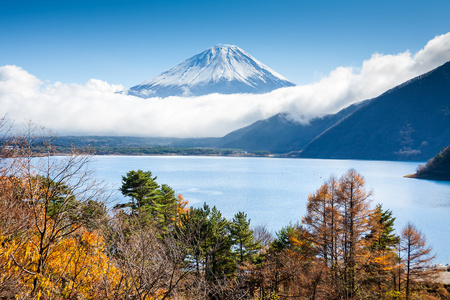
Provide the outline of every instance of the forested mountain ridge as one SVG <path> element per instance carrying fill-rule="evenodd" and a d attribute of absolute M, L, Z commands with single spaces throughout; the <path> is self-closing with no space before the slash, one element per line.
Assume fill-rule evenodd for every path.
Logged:
<path fill-rule="evenodd" d="M 441 149 L 443 150 L 433 158 L 427 161 L 426 165 L 420 166 L 415 174 L 408 175 L 405 177 L 416 178 L 430 179 L 445 180 L 450 180 L 450 146 L 446 146 L 448 147 Z"/>
<path fill-rule="evenodd" d="M 258 121 L 248 126 L 232 132 L 223 137 L 220 144 L 224 148 L 235 148 L 250 151 L 260 150 L 275 153 L 285 153 L 302 149 L 314 138 L 328 128 L 332 126 L 341 119 L 350 114 L 368 102 L 364 101 L 349 106 L 341 110 L 337 113 L 315 118 L 304 124 L 290 120 L 287 114 L 279 114 L 264 120 Z"/>
<path fill-rule="evenodd" d="M 402 160 L 425 160 L 432 156 L 440 150 L 442 146 L 450 143 L 450 62 L 447 63 L 429 72 L 386 92 L 368 103 L 314 139 L 301 153 L 301 157 L 316 158 Z"/>
<path fill-rule="evenodd" d="M 440 67 L 406 82 L 386 92 L 378 97 L 360 102 L 349 106 L 335 114 L 313 119 L 307 124 L 298 123 L 289 119 L 286 114 L 278 114 L 267 119 L 258 121 L 250 125 L 234 131 L 221 138 L 207 141 L 201 139 L 195 140 L 184 140 L 183 147 L 195 141 L 197 145 L 239 149 L 250 151 L 268 151 L 275 153 L 301 152 L 300 157 L 323 158 L 370 159 L 403 160 L 425 160 L 437 153 L 442 145 L 450 143 L 450 61 Z"/>

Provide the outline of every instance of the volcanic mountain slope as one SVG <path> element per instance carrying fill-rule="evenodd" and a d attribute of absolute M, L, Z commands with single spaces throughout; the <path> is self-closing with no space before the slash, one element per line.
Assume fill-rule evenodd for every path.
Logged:
<path fill-rule="evenodd" d="M 180 64 L 152 79 L 130 88 L 126 93 L 144 98 L 155 97 L 182 96 L 196 96 L 205 95 L 213 93 L 228 94 L 241 93 L 266 93 L 279 88 L 284 87 L 294 86 L 294 84 L 257 60 L 238 47 L 231 45 L 223 45 L 213 47 L 188 59 Z"/>
<path fill-rule="evenodd" d="M 301 157 L 316 158 L 399 160 L 425 160 L 439 152 L 441 148 L 450 144 L 450 61 L 429 72 L 392 89 L 374 99 L 314 139 L 301 153 Z"/>

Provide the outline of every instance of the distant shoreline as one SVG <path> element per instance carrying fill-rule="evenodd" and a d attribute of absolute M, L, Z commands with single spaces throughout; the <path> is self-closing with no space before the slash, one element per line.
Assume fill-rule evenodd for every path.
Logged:
<path fill-rule="evenodd" d="M 412 173 L 414 174 L 410 174 L 403 176 L 406 178 L 420 179 L 429 180 L 446 181 L 450 181 L 450 177 L 448 175 L 446 176 L 429 174 L 429 173 L 422 175 L 416 174 L 418 173 Z"/>
<path fill-rule="evenodd" d="M 216 157 L 256 157 L 279 158 L 286 158 L 290 157 L 283 154 L 261 153 L 262 154 L 254 153 L 226 153 L 228 154 L 202 152 L 196 153 L 139 153 L 133 152 L 129 153 L 117 152 L 103 153 L 91 152 L 87 151 L 83 152 L 83 149 L 74 149 L 79 150 L 81 154 L 85 153 L 94 156 L 164 156 L 168 157 L 173 156 L 193 156 Z M 72 153 L 68 151 L 63 151 L 59 152 L 56 152 L 51 155 L 58 156 L 62 156 L 71 155 Z M 38 152 L 35 156 L 41 156 Z"/>

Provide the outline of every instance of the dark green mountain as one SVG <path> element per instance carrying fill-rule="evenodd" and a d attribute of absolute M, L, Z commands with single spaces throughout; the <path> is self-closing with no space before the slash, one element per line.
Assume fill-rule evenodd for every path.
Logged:
<path fill-rule="evenodd" d="M 273 153 L 285 153 L 293 151 L 298 151 L 304 148 L 311 140 L 343 118 L 347 116 L 366 103 L 362 102 L 350 106 L 342 110 L 335 114 L 329 115 L 319 118 L 312 119 L 308 124 L 302 124 L 289 120 L 286 114 L 279 114 L 264 120 L 258 121 L 248 126 L 232 132 L 222 138 L 220 143 L 220 147 L 225 148 L 235 148 L 250 151 L 255 151 L 260 150 L 269 151 Z"/>
<path fill-rule="evenodd" d="M 428 160 L 425 166 L 420 166 L 415 174 L 408 175 L 405 177 L 416 178 L 428 179 L 443 180 L 450 180 L 450 146 L 446 146 L 448 147 L 441 149 L 443 150 L 434 157 Z"/>
<path fill-rule="evenodd" d="M 450 144 L 450 62 L 447 63 L 427 73 L 409 81 L 373 99 L 368 103 L 315 138 L 301 153 L 301 157 L 316 158 L 369 159 L 388 160 L 425 160 L 439 152 L 443 146 Z"/>

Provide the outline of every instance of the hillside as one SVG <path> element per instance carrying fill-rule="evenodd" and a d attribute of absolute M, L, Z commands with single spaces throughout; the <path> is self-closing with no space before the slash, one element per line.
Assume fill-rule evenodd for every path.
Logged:
<path fill-rule="evenodd" d="M 428 160 L 425 166 L 420 166 L 415 174 L 409 175 L 405 177 L 414 178 L 430 179 L 441 180 L 450 180 L 450 146 L 445 147 L 447 148 L 443 148 L 441 152 L 437 154 L 434 158 Z"/>
<path fill-rule="evenodd" d="M 429 72 L 388 91 L 376 98 L 315 138 L 301 153 L 301 157 L 316 158 L 365 159 L 390 160 L 425 160 L 439 152 L 442 146 L 450 144 L 450 62 L 449 62 Z"/>
<path fill-rule="evenodd" d="M 220 144 L 221 148 L 232 148 L 250 151 L 260 150 L 275 153 L 286 153 L 292 151 L 298 151 L 304 148 L 311 140 L 343 118 L 350 114 L 367 102 L 361 102 L 343 109 L 337 113 L 318 118 L 314 118 L 308 123 L 304 124 L 295 122 L 289 119 L 286 114 L 279 114 L 264 120 L 258 121 L 248 126 L 232 132 L 222 138 Z"/>

